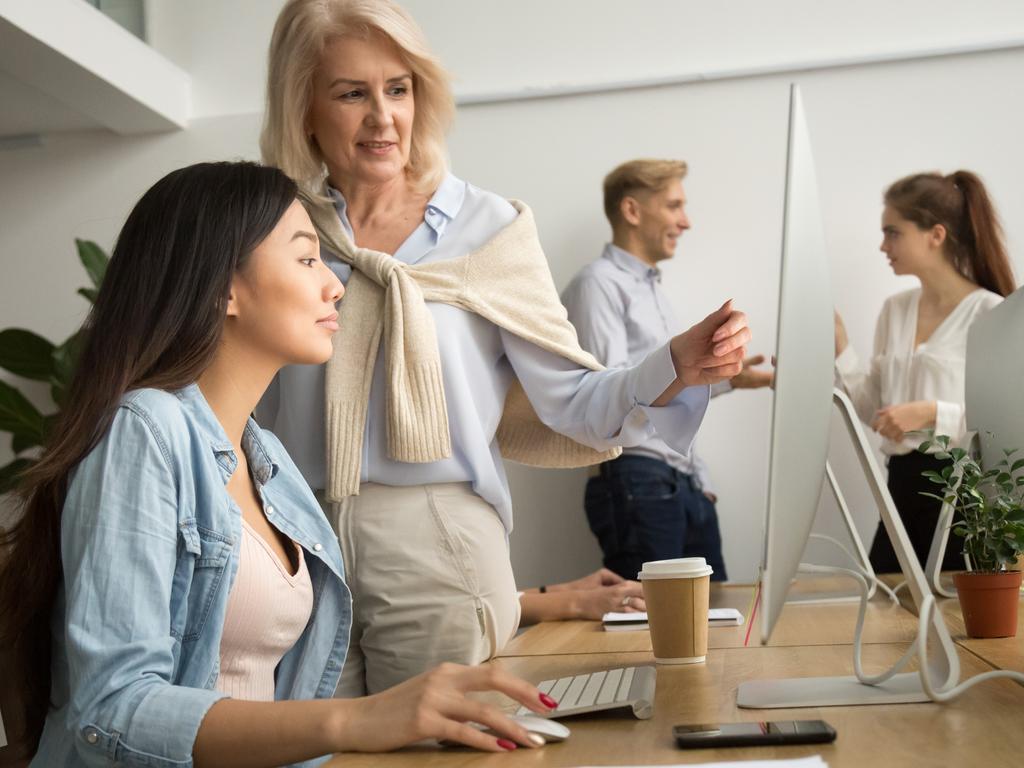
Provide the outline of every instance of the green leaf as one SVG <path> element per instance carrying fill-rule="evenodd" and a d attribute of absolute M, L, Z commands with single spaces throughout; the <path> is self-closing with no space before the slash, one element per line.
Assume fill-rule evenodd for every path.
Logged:
<path fill-rule="evenodd" d="M 42 414 L 16 389 L 5 382 L 0 381 L 0 430 L 11 432 L 25 440 L 33 438 L 40 442 L 43 440 L 44 422 Z"/>
<path fill-rule="evenodd" d="M 968 453 L 962 448 L 953 448 L 949 452 L 953 459 L 953 460 L 958 462 L 962 460 Z"/>
<path fill-rule="evenodd" d="M 0 494 L 4 494 L 10 491 L 16 486 L 20 474 L 35 463 L 30 460 L 22 458 L 17 458 L 0 469 Z"/>
<path fill-rule="evenodd" d="M 1024 468 L 1024 459 L 1019 459 L 1012 464 L 1010 471 L 1013 473 L 1017 472 L 1019 469 Z"/>
<path fill-rule="evenodd" d="M 42 445 L 37 436 L 21 432 L 12 435 L 11 446 L 12 452 L 17 454 L 29 448 Z"/>
<path fill-rule="evenodd" d="M 65 390 L 67 389 L 73 376 L 82 341 L 82 334 L 80 330 L 70 337 L 60 346 L 53 351 L 54 369 L 54 377 L 51 383 Z"/>
<path fill-rule="evenodd" d="M 28 379 L 45 381 L 50 378 L 53 368 L 51 357 L 54 347 L 52 343 L 40 336 L 28 330 L 14 328 L 0 331 L 0 366 L 14 374 Z"/>
<path fill-rule="evenodd" d="M 94 287 L 98 289 L 101 285 L 108 265 L 109 259 L 105 252 L 95 242 L 79 239 L 75 240 L 78 251 L 79 259 L 85 268 Z"/>
<path fill-rule="evenodd" d="M 933 441 L 930 439 L 922 443 L 918 446 L 917 450 L 922 453 L 927 453 L 933 445 Z"/>
<path fill-rule="evenodd" d="M 67 393 L 66 389 L 62 384 L 52 383 L 50 393 L 52 399 L 59 409 L 64 406 Z"/>
<path fill-rule="evenodd" d="M 95 304 L 98 296 L 98 292 L 96 289 L 86 288 L 79 288 L 77 291 L 78 294 L 86 298 L 90 303 Z"/>

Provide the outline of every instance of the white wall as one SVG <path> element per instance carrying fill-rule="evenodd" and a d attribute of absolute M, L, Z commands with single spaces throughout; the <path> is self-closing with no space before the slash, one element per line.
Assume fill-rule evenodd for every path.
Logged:
<path fill-rule="evenodd" d="M 783 181 L 788 76 L 767 75 L 703 83 L 462 107 L 450 143 L 454 172 L 485 188 L 528 201 L 534 209 L 556 282 L 561 288 L 581 266 L 598 255 L 607 233 L 600 206 L 600 180 L 614 164 L 635 156 L 682 156 L 692 167 L 686 183 L 693 225 L 664 279 L 682 319 L 697 320 L 730 295 L 749 314 L 755 332 L 754 351 L 770 352 L 774 344 Z M 627 19 L 620 3 L 518 3 L 409 1 L 466 99 L 483 94 L 750 67 L 770 67 L 798 59 L 894 54 L 901 50 L 975 43 L 1024 34 L 1024 12 L 1016 2 L 979 3 L 969 15 L 961 3 L 862 3 L 857 18 L 838 4 L 788 0 L 766 15 L 756 3 L 637 2 Z M 44 147 L 0 153 L 0 328 L 18 324 L 61 339 L 81 320 L 85 305 L 73 292 L 86 281 L 73 256 L 72 238 L 89 237 L 109 246 L 131 203 L 163 172 L 205 158 L 256 157 L 264 53 L 278 1 L 150 2 L 150 29 L 156 46 L 193 76 L 196 118 L 187 132 L 127 139 L 104 134 L 53 135 Z M 793 77 L 802 85 L 817 165 L 822 208 L 834 276 L 834 294 L 856 347 L 868 351 L 875 317 L 884 297 L 911 284 L 892 277 L 877 249 L 881 191 L 888 182 L 912 170 L 970 168 L 982 174 L 1003 214 L 1018 275 L 1024 274 L 1024 194 L 1019 136 L 1024 135 L 1024 107 L 1016 95 L 1024 68 L 1024 49 L 804 72 Z M 699 441 L 717 488 L 731 578 L 750 579 L 760 555 L 770 394 L 738 391 L 712 403 Z M 546 471 L 510 467 L 517 518 L 512 557 L 524 586 L 573 576 L 597 565 L 600 558 L 582 516 L 583 471 Z M 869 542 L 876 517 L 862 506 L 857 521 Z M 8 459 L 7 445 L 0 445 L 0 463 Z"/>

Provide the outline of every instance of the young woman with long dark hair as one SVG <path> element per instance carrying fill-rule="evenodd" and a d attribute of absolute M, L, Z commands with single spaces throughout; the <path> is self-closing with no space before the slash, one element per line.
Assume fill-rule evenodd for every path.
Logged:
<path fill-rule="evenodd" d="M 168 174 L 143 196 L 123 226 L 87 329 L 74 383 L 42 457 L 23 481 L 23 516 L 0 540 L 5 556 L 0 582 L 0 641 L 8 652 L 26 717 L 26 743 L 38 766 L 278 766 L 347 750 L 386 750 L 428 737 L 448 738 L 494 752 L 532 743 L 526 732 L 495 709 L 464 697 L 467 690 L 497 689 L 541 712 L 551 703 L 532 686 L 492 669 L 444 666 L 376 696 L 346 701 L 331 698 L 344 661 L 351 623 L 351 604 L 337 539 L 299 472 L 274 436 L 260 429 L 249 415 L 278 370 L 285 364 L 320 364 L 330 357 L 342 284 L 320 260 L 318 238 L 292 181 L 280 171 L 247 162 L 194 165 Z M 491 726 L 508 738 L 495 739 L 465 724 L 469 720 Z"/>
<path fill-rule="evenodd" d="M 841 381 L 862 419 L 883 437 L 882 450 L 888 457 L 888 485 L 920 562 L 926 564 L 941 505 L 920 493 L 935 488 L 920 474 L 927 469 L 940 470 L 949 462 L 916 452 L 926 429 L 950 436 L 957 446 L 967 438 L 964 403 L 965 356 L 968 329 L 976 317 L 992 308 L 1016 288 L 996 211 L 979 176 L 962 169 L 946 176 L 935 173 L 914 174 L 893 183 L 884 194 L 881 252 L 885 253 L 895 274 L 917 276 L 921 286 L 887 298 L 877 323 L 873 356 L 869 365 L 862 365 L 848 342 L 842 319 L 836 314 L 836 362 Z M 895 572 L 901 570 L 886 530 L 879 524 L 869 557 L 876 572 Z M 946 547 L 942 570 L 963 569 L 955 546 Z"/>

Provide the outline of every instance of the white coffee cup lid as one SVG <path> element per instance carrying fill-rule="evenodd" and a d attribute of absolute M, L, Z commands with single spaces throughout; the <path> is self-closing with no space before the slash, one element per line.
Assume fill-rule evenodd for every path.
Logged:
<path fill-rule="evenodd" d="M 707 564 L 705 558 L 698 557 L 643 562 L 642 569 L 638 574 L 638 580 L 650 579 L 691 578 L 702 577 L 713 573 L 713 568 Z"/>

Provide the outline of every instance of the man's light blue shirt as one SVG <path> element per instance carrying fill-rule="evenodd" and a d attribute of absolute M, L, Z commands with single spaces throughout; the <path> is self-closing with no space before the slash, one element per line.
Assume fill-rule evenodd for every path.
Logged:
<path fill-rule="evenodd" d="M 53 617 L 52 709 L 47 718 L 38 753 L 30 765 L 45 768 L 117 766 L 191 767 L 193 746 L 201 722 L 211 706 L 226 695 L 213 689 L 219 673 L 220 645 L 230 589 L 237 572 L 241 538 L 241 511 L 224 487 L 238 464 L 232 445 L 196 384 L 174 393 L 147 388 L 126 394 L 107 433 L 72 473 L 61 521 L 62 580 Z M 241 443 L 268 522 L 303 548 L 314 591 L 314 610 L 304 632 L 276 668 L 275 700 L 329 698 L 334 694 L 346 653 L 351 622 L 351 597 L 344 582 L 340 546 L 316 499 L 278 441 L 250 420 Z M 303 764 L 317 766 L 327 757 Z"/>
<path fill-rule="evenodd" d="M 452 482 L 471 482 L 475 492 L 495 507 L 507 531 L 512 530 L 512 507 L 507 480 L 495 435 L 509 386 L 518 377 L 540 419 L 551 428 L 598 450 L 643 442 L 656 432 L 680 451 L 687 451 L 704 415 L 709 395 L 707 387 L 688 387 L 664 408 L 649 407 L 677 377 L 667 343 L 653 350 L 633 367 L 601 372 L 590 371 L 518 337 L 475 314 L 444 303 L 426 303 L 435 322 L 448 411 L 453 456 L 439 461 L 419 464 L 397 462 L 387 456 L 384 367 L 380 351 L 373 375 L 363 446 L 361 481 L 400 486 Z M 409 265 L 461 257 L 485 244 L 518 215 L 509 202 L 448 174 L 428 203 L 423 220 L 393 256 Z M 275 431 L 314 489 L 324 488 L 325 470 L 324 366 L 292 366 L 282 370 L 256 415 Z M 352 236 L 345 199 L 336 191 L 331 191 L 342 226 Z M 351 269 L 324 251 L 325 260 L 343 281 L 347 281 Z"/>
<path fill-rule="evenodd" d="M 581 346 L 608 367 L 634 366 L 664 345 L 670 338 L 683 331 L 661 286 L 661 274 L 659 270 L 609 242 L 599 258 L 579 272 L 562 294 L 562 300 L 577 331 Z M 637 444 L 624 448 L 624 453 L 645 456 L 659 460 L 686 474 L 692 474 L 703 489 L 711 490 L 707 468 L 694 449 L 688 454 L 664 439 L 661 433 L 656 433 Z M 728 381 L 711 387 L 712 396 L 731 390 Z"/>

